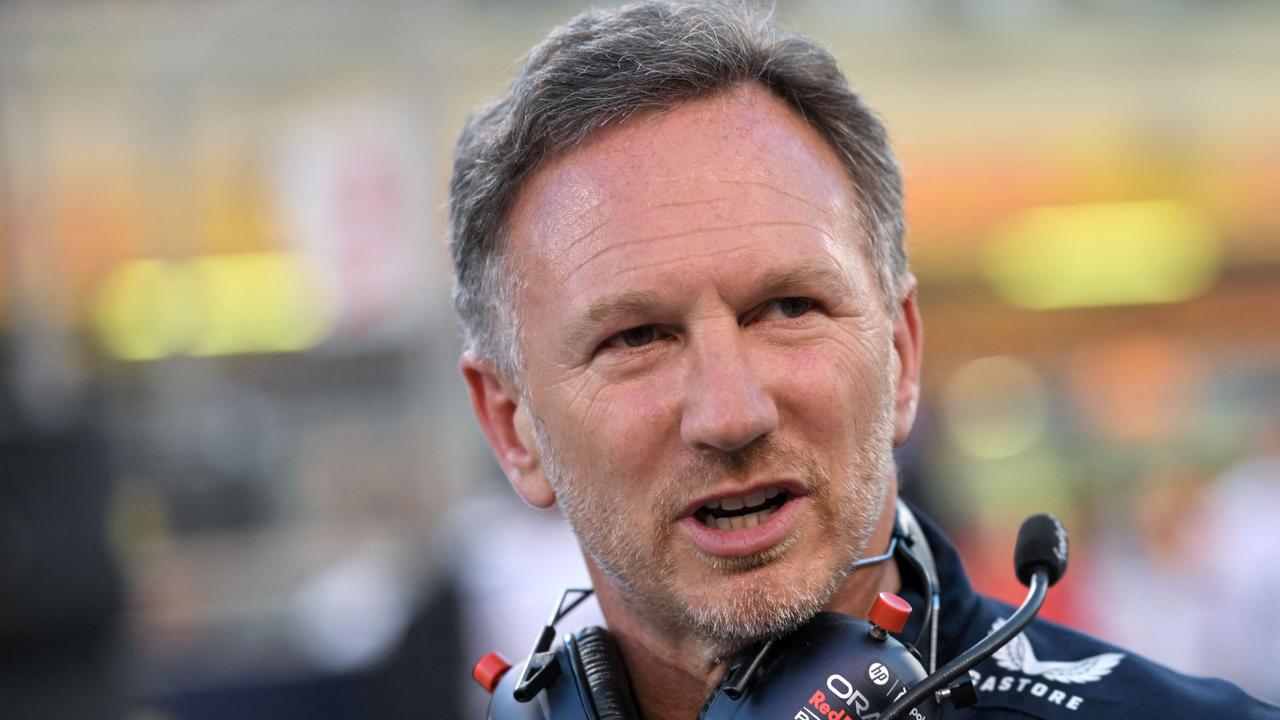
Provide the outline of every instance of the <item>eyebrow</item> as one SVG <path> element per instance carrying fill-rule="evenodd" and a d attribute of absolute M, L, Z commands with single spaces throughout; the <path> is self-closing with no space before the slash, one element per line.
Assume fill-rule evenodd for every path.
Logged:
<path fill-rule="evenodd" d="M 575 348 L 590 337 L 596 327 L 608 324 L 620 318 L 644 316 L 651 313 L 660 303 L 660 297 L 654 292 L 642 290 L 630 290 L 594 300 L 587 308 L 585 312 L 570 322 L 570 327 L 566 336 L 568 344 Z"/>
<path fill-rule="evenodd" d="M 798 286 L 808 287 L 835 296 L 846 296 L 852 288 L 848 277 L 836 265 L 826 262 L 810 260 L 792 266 L 772 269 L 765 272 L 757 279 L 755 284 L 763 294 L 770 296 L 787 293 Z"/>
<path fill-rule="evenodd" d="M 834 263 L 811 260 L 789 266 L 771 269 L 761 274 L 753 283 L 754 294 L 766 298 L 797 291 L 798 287 L 807 289 L 799 292 L 816 292 L 838 297 L 845 297 L 852 289 L 846 275 Z M 629 290 L 600 298 L 590 303 L 585 311 L 570 322 L 565 337 L 569 347 L 577 347 L 590 338 L 597 328 L 627 317 L 644 317 L 652 315 L 663 302 L 657 293 L 645 290 Z"/>

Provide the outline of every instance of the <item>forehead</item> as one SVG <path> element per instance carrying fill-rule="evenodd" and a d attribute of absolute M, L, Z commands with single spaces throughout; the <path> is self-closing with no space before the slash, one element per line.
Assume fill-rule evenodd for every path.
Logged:
<path fill-rule="evenodd" d="M 855 193 L 834 149 L 789 106 L 759 85 L 747 85 L 635 119 L 605 132 L 539 170 L 522 189 L 512 213 L 507 246 L 515 271 L 522 277 L 521 305 L 550 309 L 569 306 L 634 286 L 709 281 L 727 288 L 726 275 L 760 274 L 789 263 L 809 263 L 817 254 L 842 274 L 865 274 L 860 247 L 863 237 L 856 229 Z"/>
<path fill-rule="evenodd" d="M 606 131 L 541 168 L 522 188 L 512 211 L 508 251 L 527 261 L 550 262 L 582 250 L 582 246 L 616 242 L 642 224 L 651 237 L 690 230 L 691 218 L 715 228 L 715 223 L 733 223 L 744 207 L 770 209 L 794 219 L 844 227 L 856 216 L 854 191 L 834 149 L 787 104 L 760 85 L 752 83 L 638 118 Z"/>

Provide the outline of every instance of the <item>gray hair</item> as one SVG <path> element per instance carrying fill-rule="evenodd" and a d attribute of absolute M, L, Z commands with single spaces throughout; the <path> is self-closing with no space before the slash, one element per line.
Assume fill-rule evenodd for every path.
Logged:
<path fill-rule="evenodd" d="M 832 55 L 813 41 L 778 29 L 770 19 L 741 4 L 721 2 L 691 4 L 645 1 L 615 9 L 586 11 L 557 29 L 532 51 L 506 93 L 471 113 L 455 151 L 450 204 L 455 307 L 463 324 L 465 349 L 493 363 L 502 376 L 518 382 L 517 314 L 513 304 L 519 280 L 506 274 L 504 226 L 520 187 L 546 160 L 585 142 L 601 129 L 648 111 L 659 111 L 748 82 L 758 82 L 784 100 L 834 147 L 851 179 L 857 198 L 857 211 L 868 237 L 867 255 L 874 266 L 887 306 L 896 305 L 907 273 L 900 173 L 882 124 L 850 88 Z"/>

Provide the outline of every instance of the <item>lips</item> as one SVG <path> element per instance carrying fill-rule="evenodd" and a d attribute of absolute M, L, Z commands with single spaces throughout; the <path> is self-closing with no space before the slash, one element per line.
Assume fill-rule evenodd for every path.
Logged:
<path fill-rule="evenodd" d="M 801 488 L 784 483 L 750 488 L 745 493 L 740 489 L 714 495 L 694 503 L 677 522 L 697 549 L 709 554 L 722 557 L 737 557 L 762 552 L 782 542 L 791 532 L 793 525 L 797 522 L 799 509 L 808 499 Z"/>

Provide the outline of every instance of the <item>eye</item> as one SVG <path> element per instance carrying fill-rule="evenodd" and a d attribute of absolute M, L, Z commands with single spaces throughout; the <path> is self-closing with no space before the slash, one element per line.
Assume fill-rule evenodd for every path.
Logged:
<path fill-rule="evenodd" d="M 657 331 L 653 325 L 643 325 L 625 330 L 611 337 L 604 343 L 604 347 L 615 347 L 638 348 L 649 344 L 657 339 Z"/>
<path fill-rule="evenodd" d="M 814 302 L 806 298 L 796 297 L 788 297 L 774 301 L 778 309 L 785 317 L 794 318 L 801 316 L 810 310 L 814 307 Z"/>
<path fill-rule="evenodd" d="M 817 302 L 808 298 L 800 297 L 784 297 L 771 300 L 759 306 L 743 319 L 744 324 L 765 320 L 794 319 L 799 318 L 818 308 Z"/>

